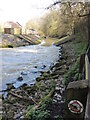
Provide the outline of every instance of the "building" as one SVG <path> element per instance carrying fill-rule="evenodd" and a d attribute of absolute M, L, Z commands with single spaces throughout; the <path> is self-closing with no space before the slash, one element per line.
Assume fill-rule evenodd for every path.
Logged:
<path fill-rule="evenodd" d="M 22 26 L 17 22 L 15 23 L 11 21 L 9 21 L 5 23 L 4 26 L 4 33 L 7 34 L 22 34 Z"/>
<path fill-rule="evenodd" d="M 38 34 L 36 30 L 32 29 L 27 29 L 26 32 L 26 34 L 33 34 L 34 35 Z"/>

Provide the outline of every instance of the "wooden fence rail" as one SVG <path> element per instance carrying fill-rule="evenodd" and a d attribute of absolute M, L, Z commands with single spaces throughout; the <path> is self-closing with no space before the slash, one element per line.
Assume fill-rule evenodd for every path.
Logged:
<path fill-rule="evenodd" d="M 88 91 L 87 100 L 86 107 L 85 116 L 85 120 L 90 120 L 90 46 L 87 52 L 86 59 L 85 57 L 86 67 L 86 79 L 88 79 Z"/>

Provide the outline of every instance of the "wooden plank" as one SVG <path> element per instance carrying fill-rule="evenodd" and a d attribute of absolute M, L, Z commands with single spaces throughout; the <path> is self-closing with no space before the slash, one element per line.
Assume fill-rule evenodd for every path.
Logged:
<path fill-rule="evenodd" d="M 90 87 L 89 89 L 87 99 L 86 109 L 85 114 L 85 120 L 90 120 Z"/>
<path fill-rule="evenodd" d="M 86 79 L 88 79 L 89 83 L 89 84 L 88 84 L 90 88 L 90 64 L 88 58 L 87 54 L 85 59 L 86 63 Z"/>
<path fill-rule="evenodd" d="M 87 54 L 85 59 L 86 65 L 86 77 L 88 80 L 88 88 L 89 86 L 88 90 L 87 101 L 85 115 L 85 120 L 90 120 L 90 65 L 89 60 Z"/>
<path fill-rule="evenodd" d="M 65 39 L 60 41 L 55 44 L 57 46 L 61 45 L 68 42 L 73 41 L 75 38 L 74 34 L 73 36 L 71 36 L 67 38 L 65 38 Z"/>
<path fill-rule="evenodd" d="M 33 45 L 32 41 L 31 40 L 26 38 L 26 37 L 22 35 L 20 35 L 16 36 L 22 39 L 23 39 L 29 43 Z"/>

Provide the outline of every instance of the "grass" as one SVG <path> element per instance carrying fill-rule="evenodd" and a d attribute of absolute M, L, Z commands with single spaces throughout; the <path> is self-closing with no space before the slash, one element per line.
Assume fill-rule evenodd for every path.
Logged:
<path fill-rule="evenodd" d="M 77 56 L 77 61 L 73 66 L 70 70 L 69 68 L 69 70 L 64 76 L 64 81 L 65 85 L 68 85 L 69 82 L 79 80 L 80 78 L 79 68 L 80 66 L 80 58 L 81 54 L 85 54 L 87 49 L 87 42 L 86 41 L 82 41 L 81 37 L 79 36 L 77 36 L 76 39 L 72 45 L 72 46 L 74 50 L 74 55 Z M 84 72 L 82 75 L 82 78 L 84 78 Z"/>
<path fill-rule="evenodd" d="M 26 115 L 26 118 L 30 120 L 47 120 L 45 119 L 49 118 L 50 114 L 50 113 L 51 112 L 46 109 L 49 104 L 49 102 L 50 104 L 52 100 L 51 99 L 51 95 L 53 94 L 54 90 L 54 88 L 52 88 L 48 95 L 47 95 L 43 98 L 41 100 L 37 105 L 30 106 L 28 107 L 28 111 Z"/>
<path fill-rule="evenodd" d="M 26 118 L 30 120 L 47 120 L 45 119 L 49 118 L 50 114 L 50 112 L 46 109 L 49 104 L 50 102 L 51 104 L 51 97 L 55 89 L 55 83 L 56 82 L 52 81 L 50 83 L 50 88 L 48 88 L 48 92 L 44 92 L 46 93 L 42 96 L 37 104 L 32 106 L 32 105 L 29 106 L 25 117 Z M 41 94 L 43 91 L 44 88 L 45 90 L 45 86 L 42 86 L 41 81 L 39 82 L 37 82 L 37 87 L 39 87 L 40 91 Z"/>
<path fill-rule="evenodd" d="M 50 111 L 46 110 L 47 105 L 51 102 L 51 99 L 49 98 L 44 100 L 43 100 L 40 107 L 39 108 L 34 110 L 31 112 L 29 112 L 29 113 L 28 119 L 31 120 L 44 120 L 48 119 L 50 115 Z M 33 106 L 29 106 L 28 109 L 29 111 L 33 108 Z"/>
<path fill-rule="evenodd" d="M 71 80 L 73 76 L 74 80 L 78 80 L 79 74 L 78 76 L 79 72 L 80 60 L 79 58 L 78 61 L 77 60 L 76 64 L 74 64 L 73 68 L 68 71 L 64 76 L 64 84 L 67 85 L 69 85 L 67 84 L 71 81 L 73 80 Z"/>

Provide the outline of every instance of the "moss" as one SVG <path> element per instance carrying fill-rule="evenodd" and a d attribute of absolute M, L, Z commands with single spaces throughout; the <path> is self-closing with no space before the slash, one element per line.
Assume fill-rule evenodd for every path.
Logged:
<path fill-rule="evenodd" d="M 35 41 L 35 44 L 40 44 L 42 40 L 40 39 L 39 39 Z"/>
<path fill-rule="evenodd" d="M 7 44 L 7 45 L 0 46 L 3 48 L 13 48 L 15 46 L 11 45 Z"/>
<path fill-rule="evenodd" d="M 66 37 L 63 37 L 59 39 L 57 39 L 54 43 L 56 46 L 58 43 L 58 42 L 62 41 L 67 38 L 68 38 L 68 36 L 64 36 Z"/>

